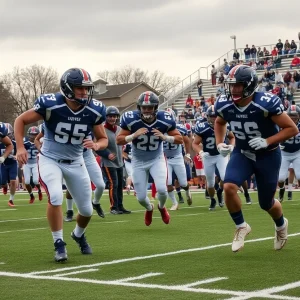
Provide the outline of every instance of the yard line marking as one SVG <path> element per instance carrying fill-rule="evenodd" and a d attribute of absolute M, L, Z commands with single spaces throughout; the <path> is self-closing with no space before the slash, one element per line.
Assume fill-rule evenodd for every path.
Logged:
<path fill-rule="evenodd" d="M 164 273 L 148 273 L 138 276 L 134 277 L 130 277 L 122 279 L 115 280 L 118 282 L 128 282 L 136 280 L 138 280 L 151 277 L 157 276 L 164 275 Z"/>
<path fill-rule="evenodd" d="M 45 228 L 36 228 L 24 229 L 20 230 L 4 231 L 0 232 L 0 234 L 10 233 L 17 232 L 33 231 L 40 230 L 48 229 L 48 227 L 43 227 Z"/>
<path fill-rule="evenodd" d="M 186 288 L 197 286 L 203 284 L 216 282 L 221 280 L 225 280 L 229 278 L 227 277 L 218 277 L 214 278 L 211 278 L 204 280 L 194 282 L 189 284 L 183 285 L 183 287 L 188 287 Z"/>
<path fill-rule="evenodd" d="M 0 262 L 0 265 L 4 265 L 5 263 L 4 262 Z"/>
<path fill-rule="evenodd" d="M 46 219 L 46 217 L 37 217 L 35 218 L 19 219 L 13 219 L 5 220 L 1 220 L 0 223 L 11 222 L 27 221 L 35 220 Z"/>
<path fill-rule="evenodd" d="M 72 272 L 66 273 L 56 275 L 54 276 L 60 277 L 70 275 L 74 275 L 84 273 L 99 271 L 98 267 L 97 269 L 92 269 L 92 268 L 90 269 L 79 271 Z"/>
<path fill-rule="evenodd" d="M 229 243 L 219 244 L 208 246 L 197 248 L 193 248 L 163 253 L 155 254 L 144 256 L 140 256 L 110 261 L 97 263 L 89 265 L 82 265 L 73 267 L 57 268 L 59 269 L 40 271 L 27 273 L 29 274 L 36 275 L 40 274 L 55 273 L 62 272 L 70 270 L 75 270 L 85 268 L 99 267 L 101 266 L 112 265 L 116 264 L 143 260 L 162 257 L 186 253 L 201 251 L 209 250 L 224 247 L 231 246 L 232 242 Z M 269 240 L 274 239 L 274 236 L 271 237 L 261 238 L 250 240 L 245 241 L 245 243 L 251 243 L 265 241 Z M 292 234 L 287 235 L 290 237 L 299 236 L 300 232 Z"/>
<path fill-rule="evenodd" d="M 0 211 L 14 211 L 18 209 L 15 208 L 9 208 L 5 209 L 0 209 Z"/>

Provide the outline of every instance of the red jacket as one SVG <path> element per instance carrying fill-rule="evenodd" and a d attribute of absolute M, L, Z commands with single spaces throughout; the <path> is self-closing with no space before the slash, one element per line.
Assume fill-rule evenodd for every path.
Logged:
<path fill-rule="evenodd" d="M 300 64 L 300 58 L 299 57 L 295 57 L 295 59 L 294 57 L 291 63 L 292 66 L 295 66 Z"/>

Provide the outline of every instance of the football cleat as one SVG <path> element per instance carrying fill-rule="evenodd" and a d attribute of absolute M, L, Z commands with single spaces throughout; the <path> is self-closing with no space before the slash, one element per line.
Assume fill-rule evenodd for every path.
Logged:
<path fill-rule="evenodd" d="M 110 213 L 114 215 L 123 214 L 123 212 L 116 209 L 111 209 Z"/>
<path fill-rule="evenodd" d="M 123 214 L 131 214 L 131 211 L 130 211 L 126 209 L 122 206 L 122 208 L 121 206 L 118 210 L 120 214 L 120 212 Z"/>
<path fill-rule="evenodd" d="M 15 206 L 13 202 L 13 200 L 9 200 L 8 202 L 8 206 L 12 207 L 16 207 Z"/>
<path fill-rule="evenodd" d="M 73 210 L 68 210 L 66 213 L 66 215 L 64 219 L 65 222 L 69 222 L 73 221 L 73 217 L 74 213 Z"/>
<path fill-rule="evenodd" d="M 292 191 L 288 191 L 288 200 L 292 200 Z"/>
<path fill-rule="evenodd" d="M 165 224 L 169 224 L 170 218 L 170 216 L 166 208 L 167 207 L 160 208 L 158 204 L 158 208 L 161 214 L 162 219 Z"/>
<path fill-rule="evenodd" d="M 152 222 L 152 219 L 154 207 L 153 204 L 151 204 L 152 208 L 152 210 L 150 211 L 146 210 L 144 218 L 145 224 L 146 226 L 150 226 Z"/>
<path fill-rule="evenodd" d="M 224 206 L 223 195 L 222 190 L 219 189 L 217 192 L 217 196 L 219 207 L 223 207 Z"/>
<path fill-rule="evenodd" d="M 178 206 L 179 208 L 178 204 L 176 204 L 172 205 L 173 206 L 169 209 L 172 211 L 178 210 Z"/>
<path fill-rule="evenodd" d="M 246 196 L 245 195 L 246 203 L 247 205 L 251 205 L 252 203 L 252 201 L 249 194 Z"/>
<path fill-rule="evenodd" d="M 187 203 L 190 207 L 192 204 L 192 197 L 191 192 L 189 189 L 187 192 Z"/>
<path fill-rule="evenodd" d="M 234 239 L 232 245 L 232 250 L 233 252 L 237 252 L 241 250 L 244 246 L 244 242 L 245 238 L 251 231 L 251 227 L 246 223 L 246 226 L 244 227 L 237 228 L 235 232 Z"/>
<path fill-rule="evenodd" d="M 280 203 L 283 202 L 284 198 L 285 188 L 283 187 L 284 188 L 280 188 L 279 191 L 279 201 Z"/>
<path fill-rule="evenodd" d="M 30 204 L 34 203 L 35 199 L 34 195 L 30 196 L 30 199 L 29 204 Z"/>
<path fill-rule="evenodd" d="M 73 231 L 72 230 L 71 236 L 72 238 L 78 245 L 82 254 L 92 254 L 92 250 L 90 246 L 87 242 L 86 239 L 85 234 L 84 234 L 80 237 L 76 237 Z"/>
<path fill-rule="evenodd" d="M 8 190 L 6 185 L 5 188 L 4 186 L 2 190 L 4 195 L 6 195 Z"/>
<path fill-rule="evenodd" d="M 208 193 L 207 189 L 205 189 L 205 197 L 206 199 L 210 199 L 210 197 Z"/>
<path fill-rule="evenodd" d="M 96 204 L 92 203 L 93 208 L 97 213 L 99 217 L 104 218 L 105 218 L 105 215 L 103 210 L 100 204 Z"/>
<path fill-rule="evenodd" d="M 41 191 L 37 193 L 39 194 L 38 195 L 39 201 L 42 201 L 43 197 L 43 195 Z"/>
<path fill-rule="evenodd" d="M 181 197 L 179 197 L 179 203 L 183 204 L 184 203 L 184 199 L 181 195 Z"/>
<path fill-rule="evenodd" d="M 66 244 L 62 239 L 58 239 L 54 244 L 55 250 L 55 256 L 54 258 L 56 262 L 63 262 L 67 260 L 68 259 L 67 254 L 66 248 Z"/>
<path fill-rule="evenodd" d="M 216 205 L 216 201 L 213 197 L 211 200 L 211 205 L 210 203 L 209 210 L 211 211 L 215 210 Z"/>
<path fill-rule="evenodd" d="M 288 235 L 288 231 L 287 233 L 288 227 L 288 221 L 285 217 L 284 219 L 285 223 L 285 227 L 283 229 L 279 230 L 276 229 L 276 225 L 275 227 L 275 231 L 274 248 L 276 250 L 281 250 L 285 245 L 287 241 Z"/>

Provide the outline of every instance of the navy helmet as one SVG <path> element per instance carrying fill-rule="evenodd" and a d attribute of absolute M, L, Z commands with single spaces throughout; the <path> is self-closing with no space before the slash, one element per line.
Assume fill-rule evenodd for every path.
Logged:
<path fill-rule="evenodd" d="M 214 127 L 214 125 L 217 115 L 214 108 L 214 105 L 212 105 L 207 109 L 206 113 L 207 123 L 212 127 Z"/>
<path fill-rule="evenodd" d="M 137 108 L 140 112 L 142 107 L 154 107 L 154 110 L 152 114 L 144 114 L 141 112 L 142 117 L 146 120 L 156 116 L 158 110 L 159 100 L 158 96 L 153 92 L 151 91 L 145 91 L 147 92 L 143 92 L 139 97 L 137 103 Z"/>
<path fill-rule="evenodd" d="M 120 114 L 120 113 L 117 107 L 113 106 L 108 106 L 106 109 L 106 116 L 111 115 L 117 115 L 119 118 Z"/>

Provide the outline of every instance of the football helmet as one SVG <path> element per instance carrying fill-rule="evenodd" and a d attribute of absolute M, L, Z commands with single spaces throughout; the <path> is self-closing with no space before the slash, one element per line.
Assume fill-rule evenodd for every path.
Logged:
<path fill-rule="evenodd" d="M 106 116 L 111 115 L 117 115 L 119 118 L 120 114 L 120 113 L 117 107 L 113 106 L 108 106 L 106 109 Z"/>
<path fill-rule="evenodd" d="M 238 103 L 239 102 L 244 99 L 249 97 L 254 94 L 258 84 L 258 78 L 256 74 L 254 69 L 248 66 L 242 65 L 237 65 L 231 69 L 227 77 L 224 81 L 225 85 L 225 89 L 234 102 Z M 231 91 L 231 85 L 238 84 L 236 83 L 241 83 L 243 84 L 243 88 L 241 92 L 237 94 L 233 94 Z"/>
<path fill-rule="evenodd" d="M 67 70 L 62 76 L 60 82 L 60 86 L 61 92 L 68 100 L 74 101 L 81 105 L 88 105 L 91 100 L 93 96 L 94 89 L 94 85 L 91 79 L 91 77 L 89 73 L 83 69 L 79 68 L 74 68 Z M 75 95 L 74 91 L 74 87 L 87 87 L 88 91 L 88 93 L 87 98 L 76 98 Z"/>
<path fill-rule="evenodd" d="M 214 127 L 215 121 L 217 116 L 213 105 L 212 105 L 207 109 L 206 114 L 207 123 L 212 127 Z"/>
<path fill-rule="evenodd" d="M 150 91 L 145 91 L 147 92 L 143 92 L 139 97 L 137 103 L 137 108 L 141 113 L 142 118 L 146 120 L 150 120 L 152 118 L 156 116 L 158 108 L 159 103 L 159 99 L 157 95 L 154 93 Z M 153 107 L 154 109 L 152 113 L 143 113 L 142 110 L 143 107 Z"/>
<path fill-rule="evenodd" d="M 15 138 L 14 137 L 14 130 L 11 124 L 9 123 L 4 123 L 7 130 L 7 136 L 11 139 Z"/>
<path fill-rule="evenodd" d="M 165 111 L 171 115 L 172 119 L 176 122 L 176 115 L 174 111 L 170 108 L 167 108 Z"/>
<path fill-rule="evenodd" d="M 32 126 L 31 128 L 30 126 L 27 132 L 27 135 L 30 137 L 36 137 L 40 132 L 39 128 L 36 126 Z"/>
<path fill-rule="evenodd" d="M 300 116 L 300 110 L 299 106 L 295 105 L 290 105 L 287 110 L 288 111 L 286 111 L 289 116 L 293 121 L 296 124 L 298 124 Z"/>

